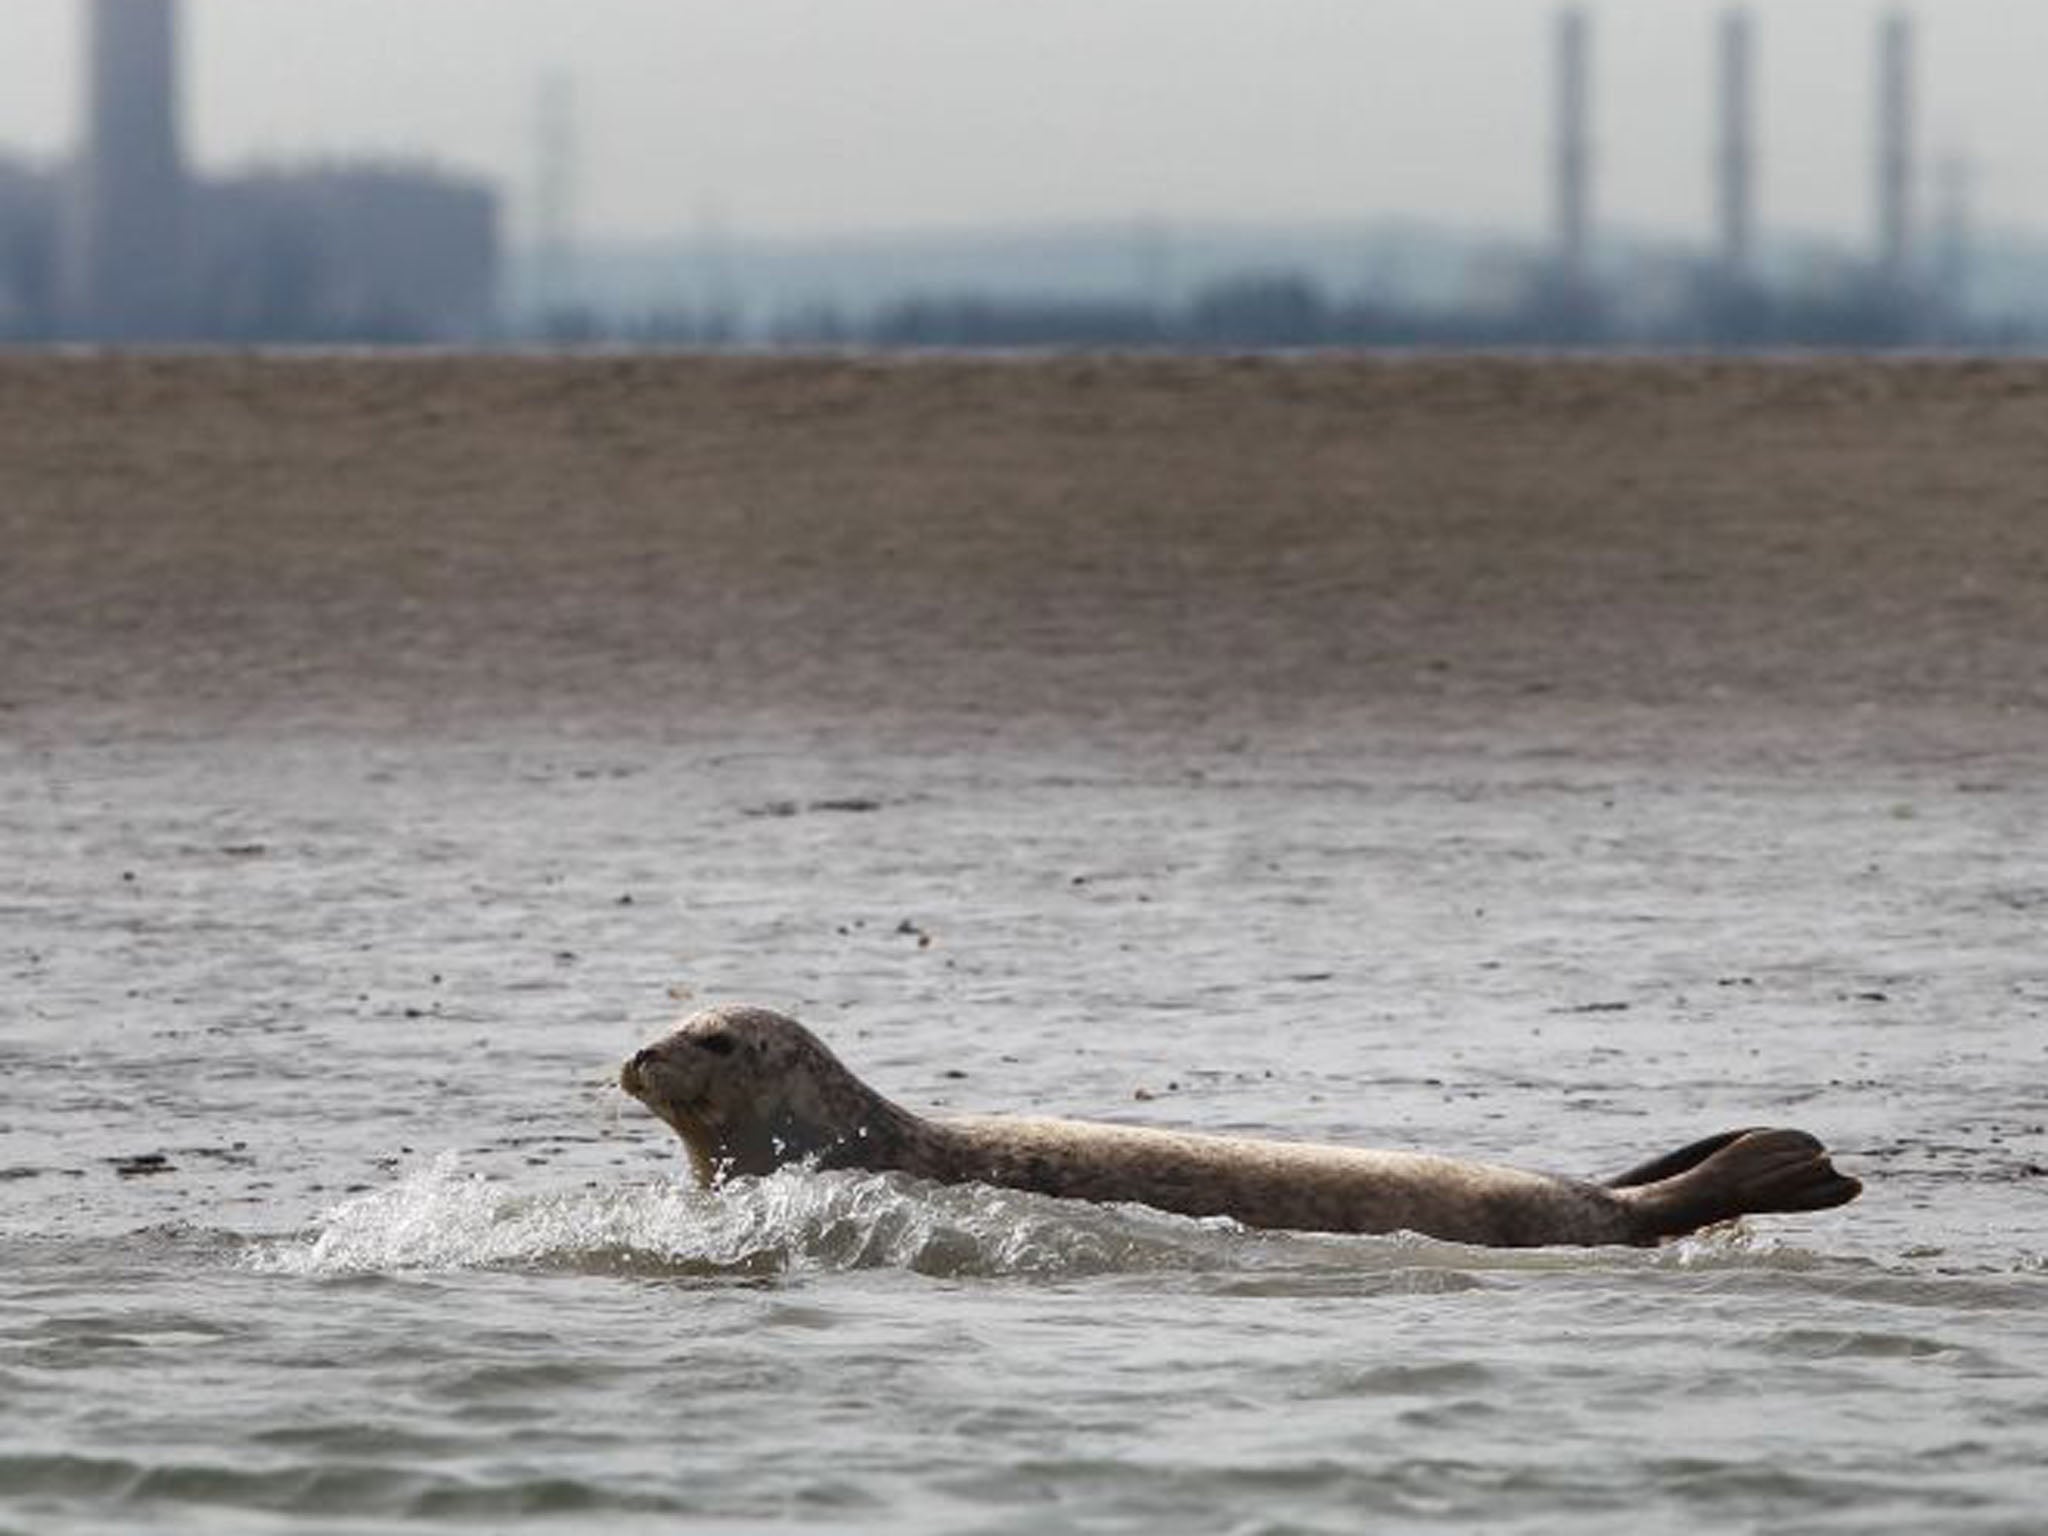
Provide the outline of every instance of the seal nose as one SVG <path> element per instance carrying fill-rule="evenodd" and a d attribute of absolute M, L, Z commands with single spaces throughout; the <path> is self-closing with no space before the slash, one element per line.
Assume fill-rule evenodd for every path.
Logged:
<path fill-rule="evenodd" d="M 622 1065 L 619 1072 L 619 1085 L 623 1091 L 636 1097 L 640 1096 L 644 1087 L 643 1070 L 655 1060 L 655 1052 L 650 1048 L 641 1048 Z"/>

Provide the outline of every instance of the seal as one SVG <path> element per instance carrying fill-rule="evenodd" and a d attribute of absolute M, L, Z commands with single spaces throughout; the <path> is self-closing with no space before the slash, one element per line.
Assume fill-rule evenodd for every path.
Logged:
<path fill-rule="evenodd" d="M 976 1182 L 1089 1201 L 1138 1203 L 1195 1217 L 1227 1216 L 1253 1227 L 1364 1233 L 1410 1231 L 1453 1242 L 1492 1246 L 1656 1244 L 1741 1215 L 1832 1208 L 1856 1198 L 1862 1185 L 1834 1170 L 1820 1142 L 1803 1131 L 1745 1127 L 1697 1141 L 1601 1183 L 1434 1155 L 1182 1132 L 1089 1121 L 1001 1116 L 924 1117 L 898 1106 L 852 1074 L 815 1035 L 791 1018 L 757 1007 L 722 1007 L 695 1014 L 622 1064 L 619 1084 L 680 1134 L 699 1181 L 708 1188 L 801 1161 L 822 1169 L 893 1170 L 943 1183 Z"/>

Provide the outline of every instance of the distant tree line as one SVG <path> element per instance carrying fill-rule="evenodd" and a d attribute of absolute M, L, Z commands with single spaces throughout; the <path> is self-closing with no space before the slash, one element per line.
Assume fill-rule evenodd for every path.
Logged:
<path fill-rule="evenodd" d="M 1495 308 L 1434 307 L 1368 297 L 1334 298 L 1314 280 L 1295 272 L 1243 273 L 1203 287 L 1180 303 L 968 293 L 912 295 L 862 316 L 819 305 L 750 329 L 722 311 L 662 311 L 628 323 L 607 323 L 587 312 L 558 312 L 544 322 L 541 339 L 567 344 L 613 342 L 679 346 L 716 346 L 740 343 L 796 346 L 974 350 L 1100 348 L 1147 350 L 1597 348 L 1877 350 L 1917 346 L 2022 350 L 2048 340 L 2035 327 L 1970 324 L 1927 295 L 1860 277 L 1793 293 L 1702 274 L 1676 302 L 1648 317 L 1625 312 L 1607 293 L 1546 276 L 1529 284 L 1518 302 Z"/>

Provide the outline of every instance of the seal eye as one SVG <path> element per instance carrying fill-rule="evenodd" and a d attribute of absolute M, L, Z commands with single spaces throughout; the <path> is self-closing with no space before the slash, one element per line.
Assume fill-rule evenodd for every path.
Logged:
<path fill-rule="evenodd" d="M 730 1034 L 724 1032 L 693 1037 L 694 1044 L 716 1055 L 730 1056 L 736 1048 L 736 1042 Z"/>

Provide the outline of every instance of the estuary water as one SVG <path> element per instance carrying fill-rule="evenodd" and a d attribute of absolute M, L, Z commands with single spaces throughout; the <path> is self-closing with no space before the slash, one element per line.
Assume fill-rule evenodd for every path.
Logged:
<path fill-rule="evenodd" d="M 2036 1532 L 2048 1489 L 2048 791 L 2022 757 L 1966 752 L 1929 729 L 1910 752 L 1814 749 L 1794 730 L 1699 752 L 1556 728 L 1131 741 L 1021 732 L 1001 741 L 738 718 L 658 731 L 23 733 L 0 751 L 0 1530 L 21 1532 L 460 1529 L 1335 1532 L 1376 1529 Z M 883 1176 L 788 1173 L 712 1195 L 694 1190 L 672 1135 L 612 1087 L 617 1061 L 692 1005 L 757 1001 L 805 1018 L 868 1080 L 913 1108 L 1011 1109 L 1443 1151 L 1598 1175 L 1731 1125 L 1793 1124 L 1819 1133 L 1868 1190 L 1845 1210 L 1751 1220 L 1658 1250 L 1488 1252 L 1417 1239 L 1300 1236 Z"/>

